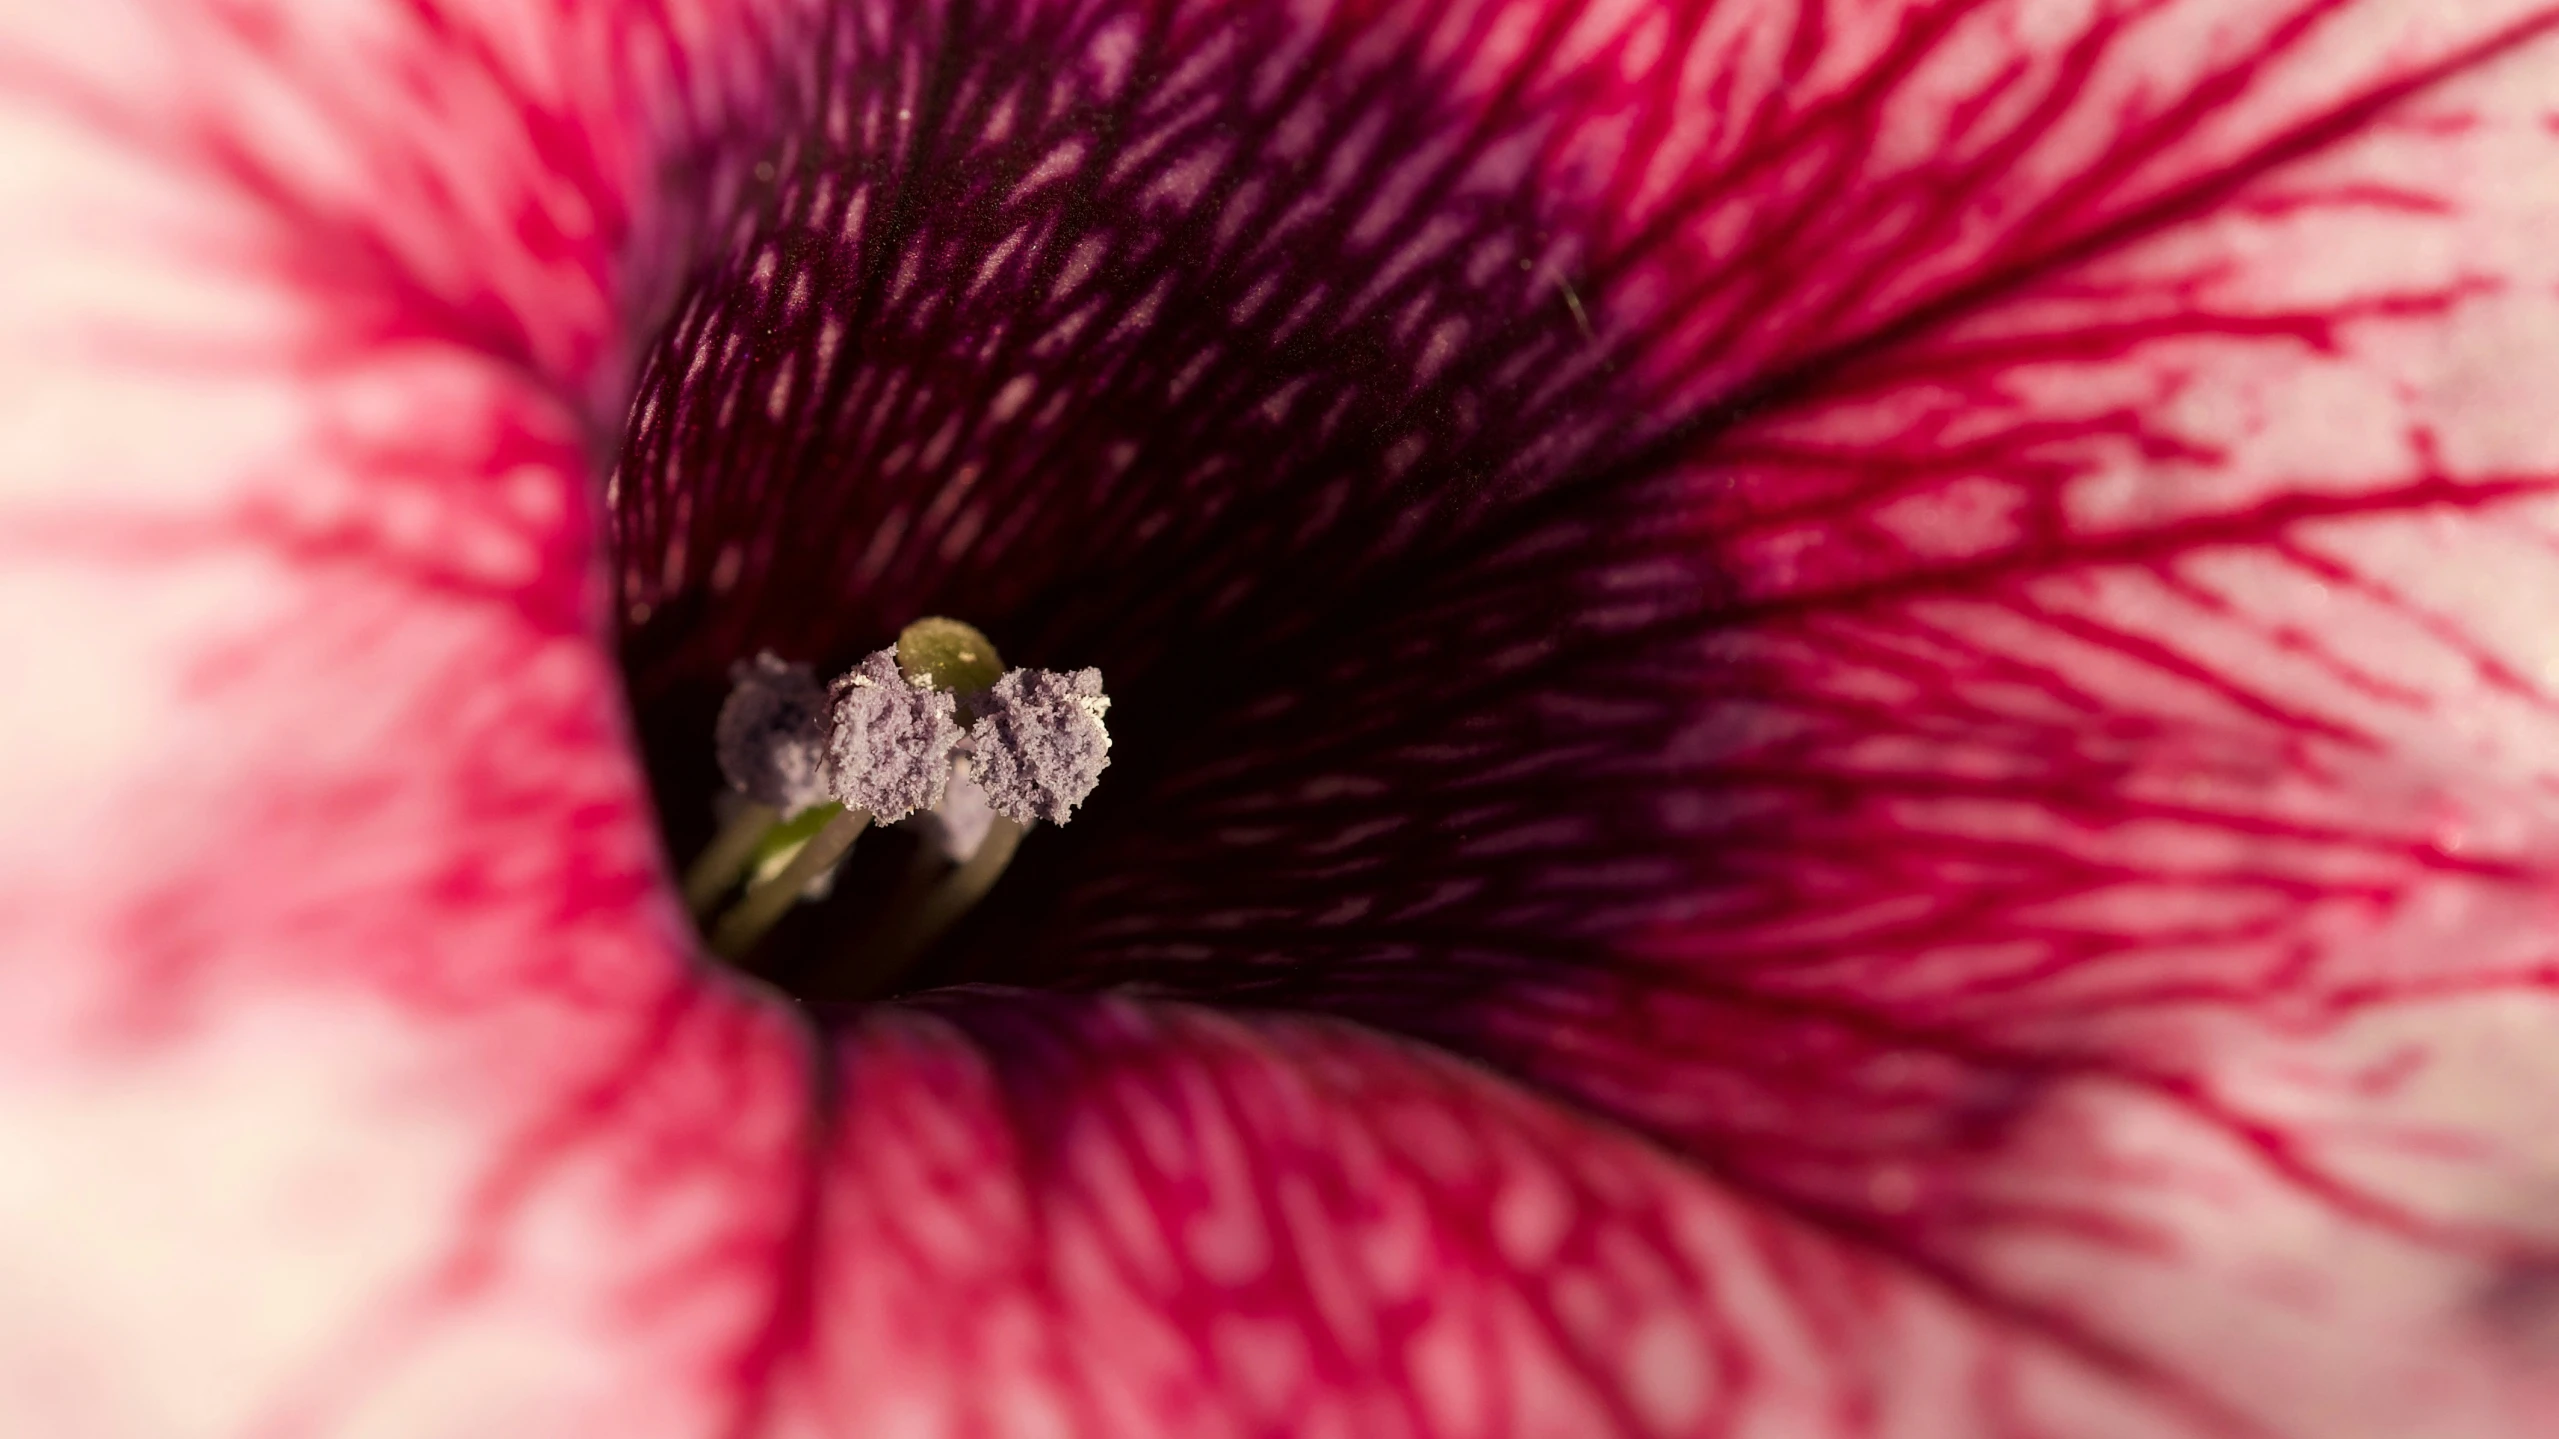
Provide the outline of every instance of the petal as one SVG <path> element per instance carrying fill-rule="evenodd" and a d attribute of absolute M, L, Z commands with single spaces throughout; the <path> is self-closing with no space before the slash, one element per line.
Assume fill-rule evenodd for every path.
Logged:
<path fill-rule="evenodd" d="M 1529 1069 L 1574 1106 L 1335 1024 L 1246 1024 L 1167 1007 L 959 998 L 938 1012 L 882 1011 L 819 1058 L 774 1003 L 705 979 L 666 898 L 608 662 L 580 475 L 593 398 L 614 390 L 615 313 L 649 223 L 624 200 L 653 149 L 636 116 L 715 112 L 756 17 L 681 15 L 661 48 L 539 14 L 108 11 L 7 21 L 12 215 L 2 319 L 13 461 L 0 534 L 9 546 L 0 1252 L 13 1300 L 0 1393 L 11 1428 L 39 1432 L 747 1432 L 969 1415 L 986 1430 L 1095 1432 L 2535 1432 L 2532 1398 L 2462 1326 L 2538 1302 L 2523 1201 L 2548 1172 L 2523 1109 L 2494 1107 L 2483 1068 L 2521 1066 L 2546 1030 L 2517 1004 L 2439 997 L 2532 980 L 2541 777 L 2530 685 L 2460 685 L 2531 641 L 2499 628 L 2540 562 L 2515 511 L 2418 526 L 2397 514 L 2280 552 L 2241 528 L 2239 578 L 2164 584 L 2149 555 L 2023 552 L 2014 590 L 1950 559 L 1780 565 L 1712 532 L 1736 590 L 1757 606 L 1713 667 L 1685 657 L 1643 671 L 1693 699 L 1699 677 L 1746 674 L 1755 705 L 1680 704 L 1715 721 L 1686 757 L 1731 771 L 1809 733 L 1796 760 L 1833 802 L 1753 825 L 1777 916 L 1645 913 L 1607 937 L 1646 963 L 1490 986 L 1439 1037 Z M 1849 900 L 1933 898 L 1903 867 L 1948 861 L 1992 901 L 2033 888 L 1964 847 L 1992 849 L 1980 805 L 1936 819 L 1965 740 L 2000 760 L 2123 715 L 2229 744 L 2211 818 L 2270 817 L 2267 774 L 2313 776 L 2311 853 L 2242 851 L 2313 894 L 2405 891 L 2403 928 L 2297 961 L 2318 982 L 2211 954 L 2185 967 L 2143 931 L 2057 979 L 1939 923 L 1930 944 Z M 2459 443 L 2373 475 L 2319 466 L 2314 445 L 2200 466 L 2168 514 L 2108 531 L 2252 514 L 2264 494 L 2376 493 L 2543 463 L 2535 438 L 2487 423 L 2479 373 L 2533 385 L 2547 329 L 2500 303 L 2520 330 L 2484 347 L 2440 303 L 2377 306 L 2418 341 L 2328 351 L 2398 407 Z M 2328 643 L 2454 675 L 2413 705 L 2306 641 L 2283 696 L 2348 738 L 2207 702 L 2286 651 L 2214 653 L 2283 600 L 2296 551 L 2328 560 L 2331 597 L 2383 575 L 2398 589 L 2325 630 Z M 1872 443 L 1892 361 L 2041 332 L 1992 305 L 1985 328 L 1923 327 L 1799 382 L 1788 414 L 1715 437 L 1758 458 L 1717 473 L 1822 474 L 1818 441 Z M 2056 402 L 2081 447 L 2029 453 L 2062 477 L 2143 452 L 2093 423 L 2090 392 L 1982 383 L 1953 416 L 2027 442 Z M 2314 1140 L 2437 1158 L 2399 1177 L 2437 1211 L 2494 1222 L 2441 1235 L 2282 1163 Z M 1947 733 L 1988 701 L 1944 685 L 1866 696 L 1926 762 L 1893 771 L 1893 729 L 1830 730 L 1865 692 L 1903 668 L 2006 654 L 1992 719 L 2032 731 L 2006 744 Z M 1610 876 L 1525 836 L 1551 886 L 1515 929 L 1577 909 L 1607 919 Z M 1942 532 L 1963 426 L 1892 424 Z M 2513 134 L 2476 80 L 2427 183 L 2490 173 L 2476 137 Z M 2523 232 L 2477 207 L 2451 226 L 2458 269 L 2521 285 L 2528 257 L 2469 248 Z M 2245 343 L 2175 362 L 2270 403 L 2304 400 Z M 2448 810 L 2490 863 L 2392 863 L 2412 816 Z M 1925 1017 L 1890 1085 L 1857 1065 L 1877 1046 L 1817 1012 Z M 1677 561 L 1736 511 L 1638 506 Z M 2118 984 L 2248 982 L 2237 1001 L 2129 1004 Z M 1819 513 L 1847 541 L 1877 513 L 1865 465 Z M 1843 17 L 1804 51 L 1902 35 L 1889 12 Z M 2159 382 L 2172 348 L 2096 366 L 2081 384 Z M 1745 519 L 1773 516 L 1820 488 L 1743 484 Z M 2452 728 L 2454 698 L 2514 694 L 2486 734 Z M 2234 446 L 2251 416 L 2204 408 L 2184 438 Z M 2091 306 L 2158 276 L 2070 269 Z M 2048 829 L 1990 855 L 2013 865 L 2067 850 Z M 2150 921 L 2129 887 L 2079 929 Z M 1498 859 L 1497 811 L 1450 830 Z M 2193 1118 L 2208 1084 L 2252 1129 Z M 1730 832 L 1669 855 L 1731 865 Z M 2045 54 L 2077 32 L 1993 31 Z M 2380 72 L 2450 52 L 2424 33 Z M 1803 927 L 1812 902 L 1853 922 L 1825 937 Z M 2353 294 L 2398 300 L 2400 282 L 2350 274 Z"/>
<path fill-rule="evenodd" d="M 1757 138 L 1697 188 L 1730 197 L 1639 228 L 1654 248 L 1593 267 L 1657 281 L 1595 287 L 1606 326 L 1651 328 L 1658 370 L 1693 386 L 1695 422 L 1640 465 L 1492 531 L 1289 694 L 1234 708 L 1176 782 L 1066 892 L 1065 950 L 979 971 L 1321 1007 L 1435 1039 L 1674 1145 L 1774 1203 L 2047 1324 L 2136 1352 L 2316 1431 L 2403 1382 L 2383 1359 L 2437 1343 L 2539 1354 L 2553 1147 L 2513 1094 L 2548 1083 L 2553 867 L 2549 503 L 2559 443 L 2530 417 L 2559 360 L 2552 222 L 2547 19 L 2508 9 L 2431 27 L 2387 7 L 2224 15 L 2211 7 L 2152 7 L 2053 27 L 2020 49 L 2006 10 L 1924 11 L 1792 89 L 1737 61 L 1699 86 L 1772 98 Z"/>
<path fill-rule="evenodd" d="M 775 1011 L 702 988 L 670 907 L 597 616 L 580 387 L 612 381 L 615 263 L 647 86 L 597 62 L 598 34 L 454 13 L 314 6 L 270 11 L 84 7 L 7 15 L 5 334 L 7 759 L 0 777 L 0 915 L 11 940 L 0 995 L 0 1269 L 8 1273 L 0 1429 L 49 1434 L 708 1432 L 735 1408 L 714 1344 L 736 1333 L 723 1284 L 671 1309 L 647 1304 L 644 1286 L 756 1220 L 738 1199 L 789 1183 L 806 1045 Z M 710 1105 L 727 1148 L 674 1164 L 663 1146 Z M 670 1078 L 662 1094 L 614 1080 L 636 1067 Z"/>
<path fill-rule="evenodd" d="M 830 1137 L 809 1250 L 817 1283 L 806 1328 L 816 1373 L 778 1414 L 864 1433 L 1122 1433 L 1471 1436 L 1998 1432 L 2000 1424 L 2107 1435 L 2183 1433 L 2227 1415 L 2157 1374 L 2097 1370 L 2067 1341 L 1971 1308 L 1921 1274 L 1750 1202 L 1637 1138 L 1526 1095 L 1490 1073 L 1333 1021 L 1227 1018 L 1190 1007 L 986 994 L 915 1010 L 875 1010 L 853 1033 L 841 1070 L 845 1121 Z"/>

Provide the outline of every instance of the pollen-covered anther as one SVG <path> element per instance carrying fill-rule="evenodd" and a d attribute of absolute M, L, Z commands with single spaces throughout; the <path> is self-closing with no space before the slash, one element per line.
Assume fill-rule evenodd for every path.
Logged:
<path fill-rule="evenodd" d="M 824 775 L 828 717 L 825 692 L 807 666 L 785 662 L 768 651 L 731 666 L 732 687 L 714 722 L 715 759 L 730 787 L 722 827 L 685 872 L 682 888 L 687 907 L 697 918 L 706 916 L 755 863 L 768 835 L 791 816 L 814 816 L 821 807 L 831 812 Z"/>
<path fill-rule="evenodd" d="M 1087 668 L 1069 673 L 1015 669 L 969 701 L 976 718 L 968 733 L 972 777 L 996 812 L 1021 822 L 1067 823 L 1076 806 L 1089 795 L 1109 761 L 1110 737 L 1102 719 L 1109 706 L 1099 670 Z"/>
<path fill-rule="evenodd" d="M 730 667 L 732 687 L 717 716 L 714 733 L 718 767 L 731 786 L 751 801 L 787 816 L 830 798 L 825 769 L 829 721 L 828 696 L 809 666 L 785 662 L 767 650 Z"/>
<path fill-rule="evenodd" d="M 962 737 L 953 696 L 922 676 L 911 677 L 901 669 L 894 648 L 872 653 L 829 688 L 831 719 L 826 752 L 826 782 L 832 795 L 848 807 L 869 811 L 878 822 L 890 823 L 940 802 L 953 768 L 953 750 Z"/>

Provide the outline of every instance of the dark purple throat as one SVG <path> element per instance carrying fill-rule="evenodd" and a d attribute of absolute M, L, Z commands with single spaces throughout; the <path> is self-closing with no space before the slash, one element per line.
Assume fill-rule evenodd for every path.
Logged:
<path fill-rule="evenodd" d="M 1411 939 L 1303 928 L 1353 898 L 1404 905 L 1461 880 L 1526 898 L 1566 852 L 1535 844 L 1488 863 L 1455 863 L 1452 845 L 1533 818 L 1604 834 L 1584 861 L 1660 849 L 1650 798 L 1605 771 L 1658 748 L 1681 718 L 1676 676 L 1649 667 L 1637 626 L 1705 624 L 1716 584 L 1636 460 L 1674 423 L 1629 365 L 1641 337 L 1612 330 L 1589 215 L 1541 190 L 1527 156 L 1540 116 L 1460 101 L 1413 56 L 1350 23 L 1310 30 L 1275 7 L 1165 21 L 1133 7 L 1022 17 L 954 6 L 875 35 L 839 18 L 786 79 L 772 135 L 714 137 L 695 158 L 708 216 L 682 297 L 645 361 L 613 491 L 625 655 L 672 850 L 689 854 L 708 834 L 709 726 L 729 661 L 762 646 L 838 669 L 921 613 L 960 614 L 994 633 L 1018 663 L 1102 666 L 1116 697 L 1114 769 L 1086 819 L 1031 846 L 983 920 L 926 976 L 1055 985 L 1144 976 L 1199 991 L 1348 1004 L 1440 1002 L 1465 969 L 1409 965 Z M 868 897 L 858 886 L 777 941 L 822 948 Z M 1544 701 L 1565 687 L 1609 715 L 1556 714 Z M 1585 945 L 1549 920 L 1536 944 Z"/>

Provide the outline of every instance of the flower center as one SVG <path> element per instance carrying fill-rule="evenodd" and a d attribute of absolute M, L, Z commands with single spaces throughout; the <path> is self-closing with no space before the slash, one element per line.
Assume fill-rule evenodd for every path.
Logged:
<path fill-rule="evenodd" d="M 706 934 L 715 954 L 750 971 L 765 936 L 796 905 L 829 894 L 852 846 L 868 826 L 914 821 L 919 841 L 886 905 L 857 944 L 802 974 L 795 988 L 808 996 L 859 1000 L 886 990 L 985 895 L 1008 864 L 1028 825 L 1067 823 L 1108 766 L 1107 699 L 1094 669 L 1067 675 L 1005 669 L 990 640 L 966 624 L 935 616 L 907 626 L 894 649 L 882 649 L 822 689 L 808 668 L 763 653 L 732 668 L 732 687 L 714 727 L 719 766 L 727 782 L 721 827 L 685 871 L 684 895 L 695 916 L 707 919 L 735 898 Z"/>
<path fill-rule="evenodd" d="M 1088 822 L 1029 846 L 998 894 L 912 981 L 1101 973 L 1067 951 L 1119 942 L 1048 923 L 1175 846 L 1184 865 L 1232 866 L 1187 902 L 1203 916 L 1239 912 L 1274 874 L 1325 867 L 1312 845 L 1348 826 L 1369 837 L 1350 846 L 1426 885 L 1451 879 L 1429 796 L 1352 770 L 1428 771 L 1392 751 L 1465 741 L 1484 763 L 1552 747 L 1552 724 L 1520 717 L 1524 660 L 1675 593 L 1687 605 L 1706 587 L 1689 552 L 1634 491 L 1635 459 L 1662 436 L 1628 369 L 1636 338 L 1576 196 L 1535 174 L 1536 117 L 1458 103 L 1422 41 L 1270 7 L 1187 7 L 1165 28 L 1104 8 L 1072 21 L 1038 7 L 919 9 L 876 28 L 832 14 L 785 50 L 769 123 L 704 137 L 681 170 L 705 197 L 666 322 L 644 355 L 610 496 L 626 672 L 672 855 L 698 855 L 716 830 L 713 731 L 731 666 L 765 650 L 839 674 L 919 613 L 966 613 L 1028 666 L 1097 666 L 1111 677 L 1116 767 Z M 862 865 L 765 941 L 781 968 L 835 946 L 883 899 Z M 1048 975 L 972 942 L 981 924 L 1042 927 Z M 1334 913 L 1354 899 L 1340 889 L 1286 906 Z M 1552 798 L 1567 809 L 1611 802 L 1565 783 Z M 1276 834 L 1293 848 L 1283 866 L 1253 844 Z M 1572 524 L 1541 507 L 1573 490 Z M 1603 579 L 1603 559 L 1649 572 Z M 1414 685 L 1463 670 L 1469 686 Z M 1219 813 L 1237 803 L 1279 826 Z"/>

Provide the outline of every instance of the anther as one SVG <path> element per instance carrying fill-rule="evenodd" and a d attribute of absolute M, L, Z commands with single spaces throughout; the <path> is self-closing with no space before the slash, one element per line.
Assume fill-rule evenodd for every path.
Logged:
<path fill-rule="evenodd" d="M 832 723 L 827 742 L 827 783 L 834 796 L 847 807 L 867 810 L 885 824 L 939 803 L 952 770 L 952 750 L 962 737 L 952 694 L 934 687 L 930 677 L 912 678 L 900 668 L 896 651 L 884 649 L 871 655 L 831 686 Z"/>
<path fill-rule="evenodd" d="M 787 663 L 767 651 L 731 667 L 732 688 L 716 719 L 714 733 L 718 764 L 731 786 L 752 802 L 788 815 L 829 799 L 824 766 L 829 713 L 826 692 L 807 665 Z"/>
<path fill-rule="evenodd" d="M 968 733 L 973 778 L 997 813 L 1022 822 L 1041 820 L 1062 825 L 1091 791 L 1109 762 L 1110 737 L 1102 719 L 1109 706 L 1098 670 L 1088 668 L 1069 673 L 1034 670 L 1013 670 L 970 702 L 977 716 Z"/>
<path fill-rule="evenodd" d="M 717 836 L 688 869 L 683 882 L 684 898 L 696 917 L 707 915 L 754 861 L 767 834 L 784 819 L 828 800 L 823 773 L 828 716 L 825 692 L 807 666 L 787 663 L 768 651 L 731 666 L 732 687 L 714 723 L 716 761 L 738 800 Z"/>

